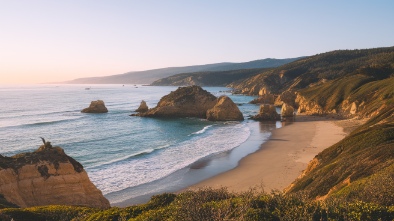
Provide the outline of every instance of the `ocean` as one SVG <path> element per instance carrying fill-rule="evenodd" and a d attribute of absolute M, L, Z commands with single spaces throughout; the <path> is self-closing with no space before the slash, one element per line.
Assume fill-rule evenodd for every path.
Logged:
<path fill-rule="evenodd" d="M 137 85 L 52 85 L 4 86 L 0 87 L 0 154 L 10 156 L 23 152 L 36 150 L 42 143 L 40 137 L 43 137 L 53 145 L 62 147 L 68 155 L 80 162 L 84 167 L 92 181 L 114 205 L 127 200 L 166 191 L 175 191 L 200 180 L 235 167 L 240 159 L 248 154 L 257 150 L 259 145 L 239 149 L 245 142 L 250 141 L 253 133 L 259 134 L 255 141 L 260 143 L 270 135 L 269 131 L 278 126 L 277 124 L 266 127 L 249 120 L 241 122 L 212 122 L 202 119 L 191 118 L 167 119 L 133 117 L 129 116 L 139 105 L 141 100 L 145 100 L 150 108 L 156 106 L 161 97 L 177 89 L 177 87 L 164 87 Z M 245 119 L 258 112 L 258 106 L 247 103 L 255 97 L 240 95 L 232 95 L 229 88 L 219 87 L 207 87 L 203 88 L 216 96 L 227 95 L 237 104 L 244 115 Z M 79 112 L 88 106 L 92 100 L 103 100 L 109 112 L 105 114 L 88 114 Z M 190 170 L 205 168 L 204 176 L 196 172 Z M 176 178 L 181 184 L 174 184 Z"/>

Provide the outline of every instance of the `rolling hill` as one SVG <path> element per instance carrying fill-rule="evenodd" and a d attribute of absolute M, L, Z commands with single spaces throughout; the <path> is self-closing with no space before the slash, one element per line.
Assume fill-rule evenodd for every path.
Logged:
<path fill-rule="evenodd" d="M 279 59 L 275 59 L 267 58 L 269 59 L 264 59 L 240 63 L 232 63 L 228 62 L 211 64 L 190 66 L 182 67 L 172 67 L 157 69 L 142 71 L 130 72 L 122 74 L 100 77 L 79 78 L 69 81 L 62 83 L 73 84 L 149 84 L 159 79 L 182 73 L 200 72 L 217 71 L 223 71 L 245 69 L 268 68 L 281 66 L 282 65 L 296 60 L 300 58 Z"/>

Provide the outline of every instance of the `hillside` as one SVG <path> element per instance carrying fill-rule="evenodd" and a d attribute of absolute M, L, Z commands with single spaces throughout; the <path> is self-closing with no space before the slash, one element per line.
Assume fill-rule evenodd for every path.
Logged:
<path fill-rule="evenodd" d="M 312 198 L 324 198 L 328 197 L 343 198 L 347 201 L 361 200 L 361 201 L 377 203 L 383 205 L 394 206 L 394 103 L 385 108 L 376 116 L 338 143 L 318 154 L 310 164 L 302 176 L 294 182 L 287 192 L 292 193 L 301 191 Z"/>
<path fill-rule="evenodd" d="M 234 82 L 240 81 L 259 74 L 268 68 L 262 68 L 260 69 L 244 69 L 240 70 L 220 71 L 203 72 L 189 73 L 184 73 L 175 75 L 165 78 L 160 79 L 155 81 L 150 85 L 155 86 L 188 86 L 192 85 L 205 86 L 225 86 Z"/>
<path fill-rule="evenodd" d="M 227 85 L 238 89 L 245 94 L 257 95 L 261 91 L 278 95 L 285 91 L 291 91 L 297 94 L 296 102 L 298 106 L 302 106 L 301 111 L 310 114 L 339 114 L 346 117 L 358 115 L 365 117 L 373 116 L 376 111 L 384 104 L 393 97 L 394 91 L 393 83 L 394 69 L 394 47 L 384 48 L 357 50 L 346 50 L 329 52 L 302 59 L 267 71 L 238 83 Z"/>
<path fill-rule="evenodd" d="M 277 67 L 296 60 L 300 58 L 278 59 L 273 59 L 269 58 L 265 59 L 239 63 L 232 63 L 228 62 L 211 64 L 190 66 L 182 67 L 172 67 L 157 69 L 142 71 L 130 72 L 122 74 L 108 76 L 102 77 L 98 77 L 80 78 L 69 81 L 62 83 L 75 84 L 149 84 L 159 79 L 168 77 L 176 74 L 197 72 L 220 71 L 236 70 L 245 69 L 268 68 Z"/>

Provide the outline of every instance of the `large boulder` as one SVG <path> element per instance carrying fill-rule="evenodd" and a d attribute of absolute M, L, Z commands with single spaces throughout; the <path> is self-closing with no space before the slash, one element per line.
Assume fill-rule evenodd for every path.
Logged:
<path fill-rule="evenodd" d="M 49 141 L 44 143 L 36 152 L 19 154 L 11 157 L 0 157 L 0 195 L 3 195 L 6 200 L 21 207 L 27 207 L 49 205 L 74 205 L 101 208 L 110 208 L 109 202 L 89 179 L 88 175 L 81 164 L 72 158 L 65 154 L 63 149 L 59 147 L 52 147 Z"/>
<path fill-rule="evenodd" d="M 142 100 L 139 107 L 137 107 L 139 108 L 134 111 L 137 112 L 144 112 L 148 111 L 149 108 L 148 107 L 145 101 L 143 100 Z"/>
<path fill-rule="evenodd" d="M 294 108 L 292 106 L 285 103 L 282 105 L 281 112 L 282 117 L 293 117 L 294 115 Z"/>
<path fill-rule="evenodd" d="M 207 110 L 212 108 L 215 106 L 217 98 L 215 96 L 198 86 L 189 86 L 187 87 L 180 87 L 176 90 L 165 96 L 161 98 L 156 107 L 150 109 L 146 112 L 136 114 L 135 116 L 150 117 L 191 117 L 206 118 Z"/>
<path fill-rule="evenodd" d="M 98 101 L 92 101 L 89 107 L 82 110 L 81 112 L 84 113 L 107 113 L 108 111 L 104 103 L 104 101 L 100 100 L 96 100 Z"/>
<path fill-rule="evenodd" d="M 215 106 L 207 111 L 207 120 L 214 121 L 240 121 L 244 120 L 243 115 L 236 104 L 228 97 L 226 96 L 219 96 L 221 97 L 217 98 L 217 102 Z"/>
<path fill-rule="evenodd" d="M 250 118 L 252 119 L 260 121 L 276 121 L 281 119 L 279 114 L 276 111 L 276 107 L 273 105 L 268 104 L 264 104 L 260 106 L 260 109 L 258 114 Z"/>

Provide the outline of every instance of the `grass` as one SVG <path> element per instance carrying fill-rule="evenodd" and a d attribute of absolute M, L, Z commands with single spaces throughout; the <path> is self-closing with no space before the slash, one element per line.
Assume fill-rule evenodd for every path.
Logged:
<path fill-rule="evenodd" d="M 171 220 L 194 221 L 209 220 L 207 221 L 226 220 L 248 221 L 257 220 L 316 220 L 390 220 L 394 219 L 394 207 L 358 201 L 352 202 L 345 201 L 340 198 L 333 198 L 323 201 L 315 201 L 307 199 L 303 194 L 291 194 L 287 195 L 277 192 L 269 194 L 256 190 L 252 190 L 241 193 L 231 193 L 224 189 L 213 189 L 205 188 L 195 191 L 189 191 L 175 195 L 167 193 L 155 196 L 146 204 L 121 208 L 116 207 L 105 210 L 93 209 L 85 207 L 57 206 L 36 207 L 24 209 L 4 209 L 0 210 L 0 220 L 7 220 L 14 219 L 15 221 L 34 220 L 38 221 L 45 220 L 79 221 L 108 220 L 112 221 L 125 220 L 133 221 L 146 220 Z"/>

